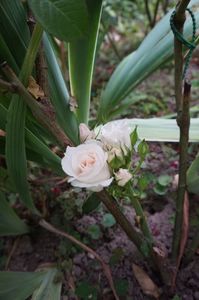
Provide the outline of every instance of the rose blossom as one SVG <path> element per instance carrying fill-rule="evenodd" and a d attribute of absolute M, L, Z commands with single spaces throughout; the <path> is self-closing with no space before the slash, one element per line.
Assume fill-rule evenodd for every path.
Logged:
<path fill-rule="evenodd" d="M 132 174 L 126 169 L 120 168 L 118 172 L 116 173 L 115 174 L 115 178 L 117 182 L 117 183 L 119 186 L 123 186 L 132 178 Z"/>
<path fill-rule="evenodd" d="M 116 121 L 108 123 L 101 127 L 99 137 L 98 137 L 102 142 L 104 144 L 109 146 L 110 145 L 113 147 L 121 147 L 125 155 L 126 150 L 125 147 L 129 149 L 131 149 L 131 142 L 130 135 L 132 131 L 132 129 L 125 120 L 121 120 L 123 121 Z"/>
<path fill-rule="evenodd" d="M 86 188 L 93 191 L 99 191 L 111 184 L 112 180 L 107 162 L 108 154 L 102 149 L 101 144 L 95 141 L 96 140 L 92 140 L 87 143 L 82 144 L 76 147 L 67 147 L 64 158 L 62 160 L 62 167 L 65 173 L 69 175 L 70 177 L 68 181 L 72 185 L 77 187 Z"/>

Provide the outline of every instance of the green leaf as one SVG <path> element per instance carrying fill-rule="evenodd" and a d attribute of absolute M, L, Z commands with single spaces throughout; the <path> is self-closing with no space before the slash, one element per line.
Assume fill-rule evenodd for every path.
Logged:
<path fill-rule="evenodd" d="M 90 225 L 87 230 L 87 232 L 91 237 L 91 238 L 96 240 L 100 238 L 101 236 L 101 232 L 100 227 L 96 224 L 92 224 L 94 225 Z"/>
<path fill-rule="evenodd" d="M 30 37 L 29 29 L 27 22 L 27 17 L 21 1 L 16 0 L 12 0 L 12 3 L 6 0 L 0 0 L 0 12 L 1 18 L 0 27 L 0 31 L 4 39 L 4 41 L 12 55 L 16 63 L 15 63 L 9 59 L 8 62 L 11 63 L 10 67 L 14 67 L 16 72 L 16 65 L 21 66 L 23 62 L 26 50 Z M 1 57 L 1 59 L 6 60 L 8 57 Z M 2 43 L 0 47 L 2 49 Z"/>
<path fill-rule="evenodd" d="M 161 196 L 166 194 L 168 189 L 167 188 L 166 186 L 163 186 L 158 183 L 156 183 L 155 187 L 153 189 L 155 193 Z"/>
<path fill-rule="evenodd" d="M 18 74 L 19 73 L 19 69 L 13 56 L 4 39 L 0 33 L 0 63 L 3 63 L 5 60 L 9 65 L 10 66 L 11 66 L 14 71 L 14 72 Z"/>
<path fill-rule="evenodd" d="M 114 282 L 117 294 L 120 296 L 125 296 L 127 294 L 129 285 L 128 280 L 122 279 L 118 279 L 120 280 L 117 280 Z"/>
<path fill-rule="evenodd" d="M 130 135 L 131 142 L 131 146 L 134 147 L 138 140 L 137 127 L 135 127 L 135 128 L 131 134 Z"/>
<path fill-rule="evenodd" d="M 149 148 L 146 142 L 144 141 L 146 140 L 144 140 L 140 142 L 138 146 L 138 152 L 141 159 L 143 161 L 148 153 L 149 153 Z"/>
<path fill-rule="evenodd" d="M 79 142 L 78 134 L 79 133 L 77 120 L 73 112 L 70 111 L 70 105 L 69 101 L 70 99 L 68 91 L 65 83 L 58 63 L 52 47 L 50 41 L 50 40 L 45 33 L 43 39 L 46 59 L 48 67 L 48 74 L 50 91 L 51 97 L 51 101 L 54 107 L 56 112 L 56 116 L 59 124 L 63 129 L 67 135 L 76 146 Z"/>
<path fill-rule="evenodd" d="M 57 269 L 51 269 L 46 273 L 44 278 L 43 279 L 41 284 L 34 293 L 31 299 L 34 300 L 60 300 L 61 298 L 61 289 L 62 285 L 61 278 L 59 278 L 60 274 L 59 274 Z"/>
<path fill-rule="evenodd" d="M 39 21 L 46 31 L 59 38 L 59 39 L 67 41 L 67 42 L 83 36 L 86 32 L 88 24 L 88 15 L 85 0 L 74 0 L 76 1 L 70 0 L 28 0 L 29 4 L 37 20 Z"/>
<path fill-rule="evenodd" d="M 101 202 L 102 201 L 98 198 L 97 193 L 92 193 L 86 200 L 83 205 L 82 208 L 82 210 L 84 214 L 88 214 L 96 209 L 97 209 Z"/>
<path fill-rule="evenodd" d="M 26 105 L 22 99 L 17 95 L 13 95 L 11 103 L 7 115 L 6 138 L 6 160 L 9 174 L 16 188 L 20 195 L 20 198 L 25 205 L 36 213 L 38 213 L 36 209 L 30 194 L 29 187 L 27 180 L 26 151 L 25 153 L 25 127 Z M 33 33 L 24 61 L 19 77 L 26 87 L 29 78 L 32 72 L 33 66 L 42 35 L 42 30 L 40 26 L 36 25 L 34 29 Z"/>
<path fill-rule="evenodd" d="M 0 272 L 0 299 L 5 300 L 9 300 L 13 299 L 20 300 L 26 300 L 34 291 L 40 284 L 44 275 L 44 272 L 28 273 L 30 272 Z"/>
<path fill-rule="evenodd" d="M 198 154 L 195 159 L 190 166 L 187 172 L 187 181 L 188 191 L 193 193 L 195 194 L 199 194 L 199 154 Z"/>
<path fill-rule="evenodd" d="M 101 222 L 103 226 L 107 228 L 111 227 L 116 224 L 116 222 L 115 218 L 112 216 L 113 215 L 108 213 L 104 215 L 103 218 Z"/>
<path fill-rule="evenodd" d="M 19 235 L 26 233 L 30 230 L 28 228 L 25 224 L 17 215 L 13 209 L 11 208 L 9 204 L 6 200 L 3 194 L 3 193 L 0 192 L 0 236 Z M 1 290 L 0 293 L 1 295 Z"/>
<path fill-rule="evenodd" d="M 97 289 L 93 286 L 91 286 L 91 284 L 85 281 L 81 281 L 83 282 L 78 283 L 77 287 L 75 291 L 76 295 L 81 299 L 86 300 L 90 299 L 93 300 L 97 300 Z"/>
<path fill-rule="evenodd" d="M 162 175 L 160 176 L 159 176 L 157 180 L 159 185 L 163 186 L 164 187 L 168 186 L 171 182 L 172 180 L 172 176 L 166 175 Z"/>
<path fill-rule="evenodd" d="M 6 138 L 6 160 L 9 174 L 13 182 L 16 189 L 20 193 L 20 198 L 27 207 L 32 210 L 35 210 L 35 207 L 31 198 L 28 185 L 27 178 L 26 154 L 25 151 L 25 142 L 24 138 L 25 130 L 25 120 L 26 106 L 22 100 L 20 99 L 18 95 L 14 95 L 7 115 Z"/>
<path fill-rule="evenodd" d="M 69 44 L 69 63 L 70 79 L 72 94 L 78 102 L 77 114 L 79 122 L 87 124 L 89 115 L 90 104 L 91 86 L 94 66 L 98 34 L 101 15 L 102 5 L 102 0 L 86 0 L 89 16 L 89 23 L 88 32 L 87 36 L 82 39 L 75 40 Z"/>
<path fill-rule="evenodd" d="M 112 110 L 115 110 L 122 100 L 141 82 L 162 64 L 172 57 L 173 53 L 173 34 L 171 30 L 169 21 L 171 13 L 171 10 L 155 27 L 147 36 L 137 50 L 126 57 L 118 66 L 112 75 L 107 84 L 105 89 L 102 93 L 101 98 L 100 108 L 98 116 L 98 123 L 104 122 L 108 120 Z M 184 35 L 187 40 L 192 36 L 192 22 L 190 16 L 184 25 Z M 196 20 L 197 28 L 199 27 L 199 12 L 195 12 L 194 16 Z M 194 4 L 199 4 L 198 0 L 190 2 L 190 7 Z"/>
<path fill-rule="evenodd" d="M 60 175 L 64 174 L 61 167 L 61 159 L 56 154 L 52 152 L 46 144 L 33 133 L 27 128 L 25 128 L 26 153 L 27 155 L 28 160 L 34 161 L 42 165 L 47 166 L 53 169 L 56 173 Z M 0 129 L 1 127 L 4 131 L 5 130 L 7 114 L 7 110 L 0 102 Z M 2 146 L 2 149 L 6 148 Z"/>
<path fill-rule="evenodd" d="M 53 269 L 48 269 L 44 271 L 34 272 L 0 272 L 0 299 L 5 300 L 9 300 L 13 299 L 20 300 L 25 300 L 28 298 L 34 293 L 32 300 L 60 300 L 61 294 L 60 296 L 61 290 L 61 282 L 55 282 L 56 277 L 58 272 L 57 269 L 51 268 Z"/>

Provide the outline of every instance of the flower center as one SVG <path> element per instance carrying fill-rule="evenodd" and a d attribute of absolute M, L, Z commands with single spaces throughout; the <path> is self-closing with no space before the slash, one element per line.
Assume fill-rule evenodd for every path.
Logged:
<path fill-rule="evenodd" d="M 95 164 L 96 160 L 96 155 L 93 153 L 88 153 L 87 157 L 82 159 L 79 166 L 79 173 L 83 173 L 87 168 L 90 168 Z"/>

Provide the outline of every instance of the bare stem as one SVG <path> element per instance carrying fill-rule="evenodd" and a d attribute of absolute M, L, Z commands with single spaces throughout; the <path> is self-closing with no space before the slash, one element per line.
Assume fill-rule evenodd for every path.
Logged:
<path fill-rule="evenodd" d="M 103 203 L 115 218 L 117 222 L 122 228 L 125 232 L 129 238 L 137 247 L 139 250 L 144 238 L 142 236 L 139 232 L 135 230 L 133 226 L 125 216 L 120 209 L 115 199 L 110 196 L 110 195 L 104 190 L 97 194 Z M 143 253 L 142 253 L 143 255 L 145 254 Z"/>
<path fill-rule="evenodd" d="M 83 249 L 85 251 L 89 253 L 99 261 L 102 266 L 104 273 L 106 276 L 112 291 L 116 300 L 119 300 L 119 298 L 116 292 L 113 281 L 110 269 L 109 267 L 97 253 L 91 248 L 81 242 L 72 236 L 67 233 L 56 228 L 54 226 L 43 219 L 41 219 L 39 223 L 39 225 L 49 231 L 62 236 L 66 238 Z"/>
<path fill-rule="evenodd" d="M 187 165 L 187 159 L 189 135 L 189 127 L 190 123 L 189 108 L 190 99 L 191 85 L 185 82 L 184 87 L 184 92 L 182 112 L 180 118 L 179 118 L 180 136 L 179 171 L 179 178 L 177 194 L 175 223 L 174 230 L 173 241 L 172 258 L 176 261 L 178 257 L 180 249 L 179 248 L 182 235 L 183 213 L 183 209 L 186 189 Z"/>

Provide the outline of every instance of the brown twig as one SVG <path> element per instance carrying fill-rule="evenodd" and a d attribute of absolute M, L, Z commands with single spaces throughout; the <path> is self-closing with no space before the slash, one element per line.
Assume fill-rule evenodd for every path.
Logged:
<path fill-rule="evenodd" d="M 184 87 L 184 95 L 182 95 L 182 86 L 183 62 L 184 64 L 183 55 L 183 47 L 182 42 L 175 37 L 174 40 L 174 48 L 175 70 L 175 93 L 177 112 L 177 122 L 180 129 L 180 141 L 179 176 L 176 205 L 176 209 L 175 224 L 174 229 L 172 251 L 172 257 L 176 264 L 179 254 L 179 250 L 180 242 L 182 234 L 183 212 L 184 199 L 186 188 L 187 157 L 188 144 L 189 130 L 189 105 L 190 99 L 191 85 L 185 82 Z M 174 24 L 177 30 L 183 35 L 183 30 L 184 24 L 186 17 L 185 12 L 190 0 L 181 0 L 176 8 L 176 13 L 174 19 Z"/>
<path fill-rule="evenodd" d="M 56 228 L 52 225 L 43 219 L 41 219 L 39 223 L 39 225 L 49 231 L 62 236 L 66 238 L 83 249 L 85 251 L 91 254 L 99 261 L 102 266 L 104 273 L 106 276 L 112 291 L 116 300 L 119 300 L 119 298 L 116 292 L 113 281 L 110 269 L 109 267 L 97 253 L 91 248 L 81 242 L 72 236 L 67 233 Z"/>
<path fill-rule="evenodd" d="M 7 64 L 8 63 L 3 63 L 5 64 L 2 64 L 1 68 L 6 77 L 8 78 L 10 82 L 10 87 L 9 84 L 7 85 L 8 91 L 19 94 L 30 108 L 33 114 L 40 124 L 41 124 L 50 132 L 51 132 L 58 142 L 62 147 L 66 147 L 67 145 L 71 145 L 71 141 L 69 139 L 58 125 L 56 121 L 55 113 L 52 112 L 52 110 L 38 102 L 36 100 L 27 90 L 25 87 L 18 78 L 13 71 Z M 5 82 L 3 82 L 3 84 L 2 88 L 5 88 Z M 1 83 L 0 81 L 0 87 L 1 85 L 2 81 Z M 14 91 L 13 89 L 14 86 Z"/>
<path fill-rule="evenodd" d="M 175 224 L 174 228 L 172 256 L 176 262 L 179 255 L 180 248 L 180 242 L 182 238 L 183 213 L 184 202 L 186 189 L 186 184 L 187 170 L 188 166 L 187 163 L 187 159 L 189 135 L 189 127 L 190 123 L 189 108 L 190 99 L 191 85 L 185 81 L 184 88 L 184 92 L 182 112 L 178 120 L 178 124 L 180 128 L 180 142 L 179 165 L 179 179 L 177 192 L 176 209 Z"/>

